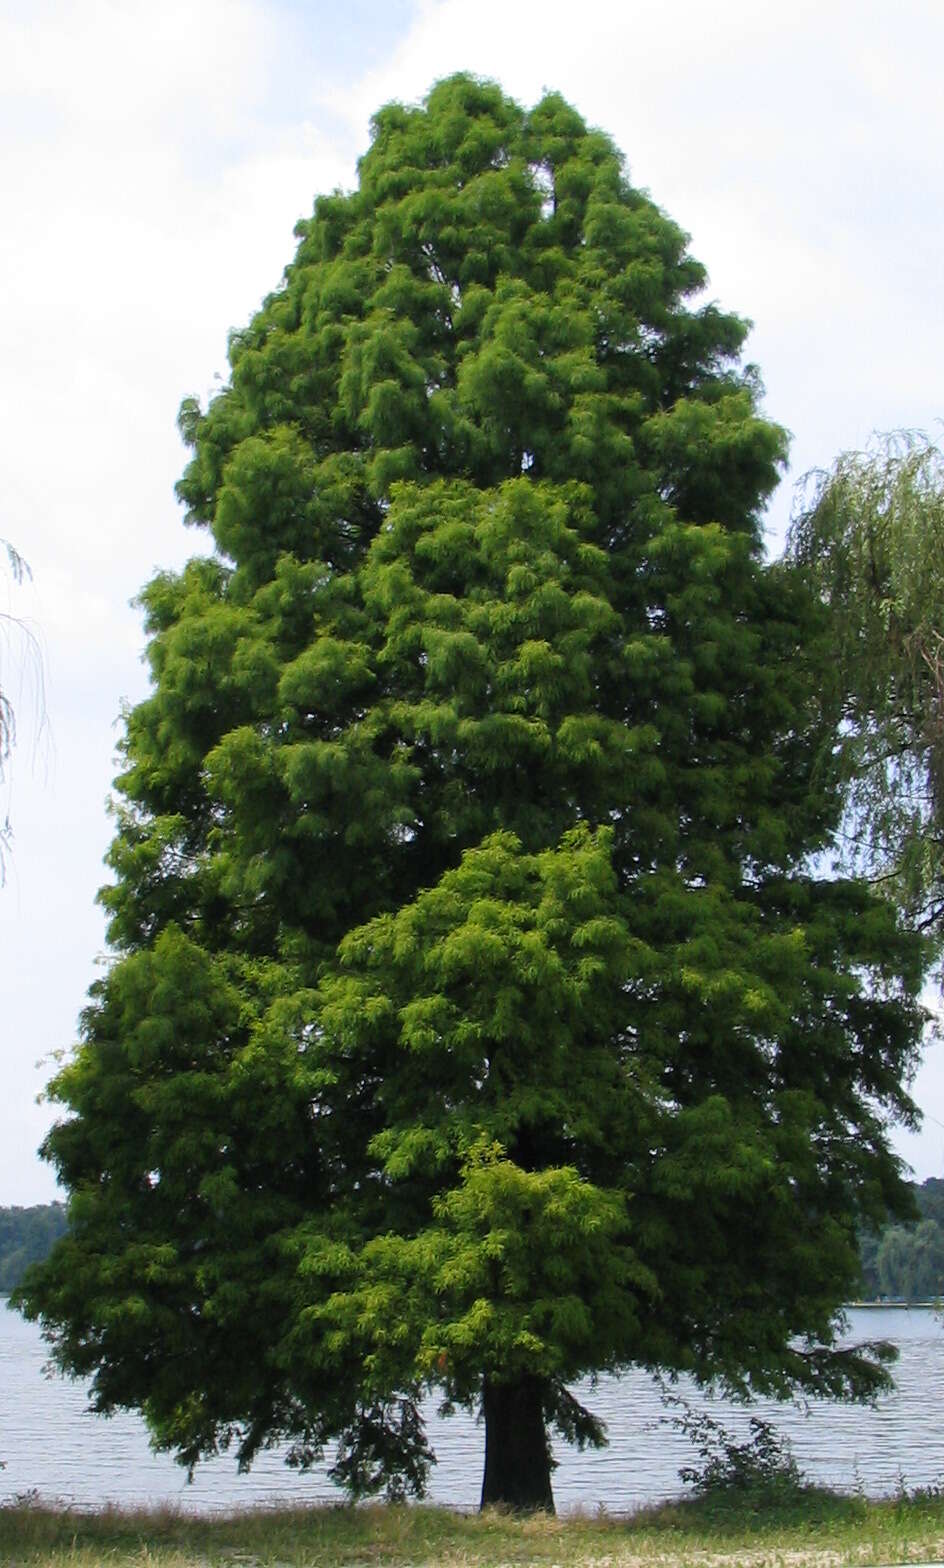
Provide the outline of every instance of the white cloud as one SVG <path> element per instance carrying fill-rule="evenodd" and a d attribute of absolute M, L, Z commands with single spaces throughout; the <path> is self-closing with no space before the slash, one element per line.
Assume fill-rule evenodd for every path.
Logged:
<path fill-rule="evenodd" d="M 182 126 L 193 123 L 193 105 L 199 105 L 199 128 L 204 138 L 244 135 L 248 117 L 261 104 L 274 63 L 274 31 L 267 25 L 265 9 L 246 0 L 202 0 L 198 6 L 167 0 L 156 6 L 148 0 L 35 0 L 0 17 L 0 51 L 8 106 L 23 106 L 30 129 L 39 105 L 45 105 L 52 129 L 65 128 L 72 134 L 104 132 L 115 139 L 115 151 L 158 138 L 172 144 Z"/>
<path fill-rule="evenodd" d="M 140 617 L 127 604 L 157 565 L 176 565 L 202 543 L 181 528 L 172 488 L 184 460 L 174 423 L 181 395 L 211 391 L 214 371 L 225 369 L 226 331 L 244 320 L 278 279 L 292 251 L 292 227 L 319 188 L 351 175 L 328 130 L 286 121 L 278 87 L 284 40 L 268 7 L 231 0 L 153 4 L 72 0 L 68 3 L 0 8 L 0 114 L 7 150 L 0 175 L 0 318 L 4 350 L 0 367 L 0 417 L 5 453 L 0 536 L 12 539 L 34 569 L 33 596 L 16 595 L 43 630 L 52 749 L 44 766 L 31 766 L 32 726 L 25 706 L 10 802 L 16 836 L 9 884 L 0 897 L 0 983 L 5 1000 L 4 1104 L 0 1109 L 0 1201 L 23 1201 L 51 1190 L 51 1176 L 24 1156 L 23 1127 L 34 1150 L 46 1112 L 33 1109 L 36 1058 L 69 1043 L 104 931 L 93 901 L 110 828 L 104 812 L 120 700 L 145 693 Z M 9 683 L 13 660 L 0 673 Z"/>

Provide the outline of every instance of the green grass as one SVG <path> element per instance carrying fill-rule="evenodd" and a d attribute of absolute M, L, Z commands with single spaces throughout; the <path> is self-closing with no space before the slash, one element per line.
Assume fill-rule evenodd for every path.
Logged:
<path fill-rule="evenodd" d="M 467 1516 L 436 1508 L 384 1506 L 262 1510 L 219 1517 L 197 1517 L 168 1511 L 79 1513 L 27 1505 L 0 1507 L 0 1562 L 7 1568 L 26 1564 L 44 1568 L 244 1568 L 421 1568 L 526 1568 L 721 1568 L 838 1568 L 842 1563 L 867 1565 L 924 1561 L 944 1554 L 944 1496 L 922 1495 L 876 1503 L 806 1488 L 788 1501 L 768 1502 L 760 1495 L 669 1504 L 629 1516 L 514 1517 L 495 1512 Z"/>

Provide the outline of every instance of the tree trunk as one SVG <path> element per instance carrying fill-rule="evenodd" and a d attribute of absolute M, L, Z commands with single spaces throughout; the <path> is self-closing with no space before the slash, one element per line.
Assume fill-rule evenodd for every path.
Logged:
<path fill-rule="evenodd" d="M 551 1482 L 550 1450 L 543 1412 L 543 1381 L 536 1377 L 526 1377 L 510 1383 L 497 1383 L 486 1378 L 483 1387 L 483 1405 L 486 1433 L 485 1460 L 481 1506 L 502 1505 L 516 1511 L 555 1511 Z"/>

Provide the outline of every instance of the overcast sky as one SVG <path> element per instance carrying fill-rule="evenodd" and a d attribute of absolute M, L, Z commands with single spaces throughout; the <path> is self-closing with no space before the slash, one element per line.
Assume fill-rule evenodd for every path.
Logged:
<path fill-rule="evenodd" d="M 711 296 L 755 322 L 747 355 L 762 368 L 769 414 L 793 432 L 792 471 L 770 509 L 771 548 L 782 538 L 795 477 L 892 426 L 939 430 L 944 333 L 941 304 L 944 110 L 938 74 L 944 49 L 944 8 L 927 0 L 800 0 L 763 6 L 756 0 L 580 0 L 349 0 L 342 6 L 311 0 L 0 0 L 0 442 L 0 530 L 31 564 L 33 585 L 0 590 L 0 608 L 25 616 L 44 649 L 46 727 L 39 727 L 36 669 L 14 636 L 0 637 L 0 684 L 15 699 L 20 743 L 4 801 L 16 833 L 0 905 L 0 1204 L 44 1201 L 56 1195 L 52 1174 L 34 1154 L 51 1112 L 36 1102 L 56 1050 L 68 1049 L 104 940 L 95 898 L 110 830 L 106 809 L 119 708 L 145 694 L 140 618 L 128 602 L 157 567 L 175 567 L 203 544 L 183 527 L 172 489 L 184 461 L 174 422 L 182 395 L 209 396 L 225 368 L 226 330 L 245 323 L 292 255 L 292 227 L 320 191 L 351 186 L 372 111 L 388 99 L 418 100 L 436 78 L 462 68 L 492 77 L 526 105 L 557 88 L 626 152 L 631 177 L 692 234 L 692 251 L 709 268 Z M 915 1089 L 928 1118 L 921 1138 L 895 1137 L 919 1177 L 944 1173 L 944 1068 L 931 1049 Z"/>

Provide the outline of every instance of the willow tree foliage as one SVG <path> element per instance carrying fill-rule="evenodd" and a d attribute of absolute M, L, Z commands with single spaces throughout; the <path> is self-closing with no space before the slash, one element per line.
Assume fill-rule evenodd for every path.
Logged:
<path fill-rule="evenodd" d="M 846 839 L 850 860 L 876 877 L 912 920 L 944 941 L 944 453 L 919 432 L 897 432 L 874 443 L 869 451 L 843 453 L 830 471 L 815 475 L 811 493 L 792 524 L 790 558 L 805 571 L 829 610 L 828 630 L 831 678 L 824 690 L 840 729 L 839 758 L 848 799 Z"/>
<path fill-rule="evenodd" d="M 39 666 L 37 645 L 28 629 L 15 616 L 0 611 L 0 787 L 5 782 L 16 739 L 16 711 L 10 693 L 10 655 L 19 653 L 16 643 L 24 644 L 29 662 Z M 17 585 L 30 575 L 29 568 L 14 546 L 4 539 L 0 539 L 0 551 L 6 558 L 6 564 L 12 581 Z M 4 879 L 4 853 L 10 841 L 11 829 L 9 818 L 5 815 L 0 824 L 0 885 Z M 17 664 L 21 662 L 17 656 L 11 661 Z"/>
<path fill-rule="evenodd" d="M 527 113 L 493 86 L 460 76 L 438 84 L 421 108 L 383 108 L 354 193 L 319 198 L 281 286 L 230 344 L 231 380 L 205 410 L 186 401 L 180 423 L 193 454 L 179 487 L 192 523 L 211 531 L 216 551 L 143 590 L 154 690 L 128 717 L 106 906 L 115 961 L 92 991 L 78 1050 L 51 1087 L 66 1113 L 45 1147 L 70 1192 L 71 1231 L 22 1297 L 100 1409 L 140 1407 L 159 1445 L 191 1464 L 233 1442 L 242 1462 L 283 1439 L 303 1466 L 337 1438 L 335 1476 L 355 1490 L 421 1488 L 430 1459 L 420 1405 L 427 1393 L 485 1413 L 485 1500 L 551 1507 L 549 1433 L 599 1443 L 601 1426 L 570 1392 L 575 1378 L 636 1363 L 747 1391 L 869 1394 L 884 1377 L 876 1357 L 835 1348 L 835 1309 L 857 1283 L 857 1225 L 905 1202 L 886 1120 L 913 1114 L 902 1082 L 915 1048 L 921 951 L 864 885 L 811 874 L 838 820 L 837 782 L 817 768 L 824 744 L 811 600 L 801 582 L 764 569 L 759 517 L 784 457 L 785 435 L 759 412 L 757 378 L 738 364 L 745 323 L 699 300 L 706 280 L 681 230 L 628 181 L 619 153 L 554 94 Z"/>

